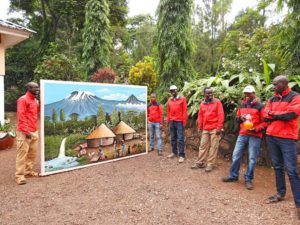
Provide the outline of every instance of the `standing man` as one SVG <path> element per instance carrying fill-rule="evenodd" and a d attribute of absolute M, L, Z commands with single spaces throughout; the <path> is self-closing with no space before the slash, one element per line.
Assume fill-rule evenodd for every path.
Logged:
<path fill-rule="evenodd" d="M 275 173 L 277 193 L 267 199 L 267 203 L 275 203 L 284 199 L 286 193 L 285 170 L 286 169 L 290 182 L 295 204 L 297 209 L 298 218 L 300 221 L 300 179 L 297 170 L 297 158 L 298 148 L 297 144 L 298 138 L 298 120 L 300 112 L 300 97 L 299 93 L 292 91 L 288 85 L 288 80 L 286 76 L 281 75 L 274 78 L 273 83 L 273 88 L 275 92 L 274 96 L 270 98 L 265 108 L 264 113 L 265 121 L 269 122 L 267 130 L 267 141 L 270 152 L 272 162 Z"/>
<path fill-rule="evenodd" d="M 169 125 L 171 134 L 171 138 L 172 152 L 168 157 L 169 158 L 173 158 L 178 155 L 178 152 L 177 145 L 179 142 L 179 163 L 185 162 L 184 161 L 185 154 L 184 151 L 184 128 L 186 124 L 187 120 L 187 107 L 186 98 L 178 95 L 178 91 L 176 85 L 171 85 L 170 90 L 172 97 L 170 97 L 167 103 L 167 122 Z"/>
<path fill-rule="evenodd" d="M 33 168 L 36 158 L 38 146 L 38 123 L 39 103 L 37 99 L 40 90 L 38 84 L 30 81 L 27 85 L 27 90 L 26 94 L 20 97 L 17 102 L 18 125 L 17 128 L 17 148 L 16 167 L 16 171 L 15 176 L 17 184 L 21 185 L 26 183 L 25 176 L 37 177 L 39 174 L 33 170 Z"/>
<path fill-rule="evenodd" d="M 240 165 L 244 150 L 248 148 L 249 161 L 247 170 L 244 175 L 245 185 L 248 190 L 253 190 L 253 185 L 252 181 L 254 177 L 254 171 L 257 160 L 259 153 L 260 146 L 262 135 L 262 131 L 267 124 L 263 120 L 263 106 L 256 98 L 255 91 L 254 87 L 250 85 L 244 88 L 245 100 L 242 101 L 237 111 L 236 119 L 240 125 L 240 130 L 233 153 L 232 158 L 232 164 L 229 172 L 229 176 L 221 178 L 223 182 L 234 182 L 238 181 Z M 246 121 L 252 123 L 253 127 L 247 128 L 244 123 Z"/>
<path fill-rule="evenodd" d="M 148 125 L 150 133 L 150 151 L 154 151 L 154 134 L 156 137 L 157 145 L 158 155 L 162 156 L 162 142 L 160 129 L 162 128 L 163 120 L 163 108 L 161 104 L 156 100 L 156 95 L 157 94 L 153 93 L 150 96 L 150 104 L 149 104 L 147 109 L 148 121 Z"/>
<path fill-rule="evenodd" d="M 204 90 L 204 95 L 205 99 L 200 103 L 200 107 L 198 115 L 198 130 L 202 135 L 199 150 L 198 160 L 190 167 L 193 169 L 203 168 L 206 167 L 205 170 L 207 172 L 211 172 L 214 168 L 217 156 L 221 132 L 223 127 L 224 119 L 224 113 L 221 101 L 218 99 L 213 97 L 213 89 L 210 87 L 206 87 Z"/>

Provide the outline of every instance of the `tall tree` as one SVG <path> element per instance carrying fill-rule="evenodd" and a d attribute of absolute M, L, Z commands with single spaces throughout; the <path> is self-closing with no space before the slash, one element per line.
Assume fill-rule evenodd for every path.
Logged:
<path fill-rule="evenodd" d="M 63 109 L 61 109 L 60 112 L 60 121 L 63 122 L 65 121 L 65 114 Z"/>
<path fill-rule="evenodd" d="M 175 84 L 182 88 L 184 81 L 188 80 L 194 76 L 194 71 L 191 64 L 191 58 L 193 50 L 193 45 L 191 37 L 192 25 L 192 16 L 193 0 L 188 0 L 184 1 L 180 0 L 161 0 L 158 7 L 157 12 L 158 19 L 157 28 L 158 35 L 157 39 L 158 59 L 158 70 L 160 79 L 165 82 L 160 82 L 160 88 L 163 90 L 171 84 Z"/>
<path fill-rule="evenodd" d="M 106 119 L 106 114 L 102 105 L 100 105 L 98 109 L 97 116 L 97 124 L 98 126 L 102 124 L 103 122 L 105 125 Z"/>
<path fill-rule="evenodd" d="M 89 0 L 87 3 L 85 8 L 86 10 L 85 20 L 83 32 L 83 52 L 82 56 L 87 68 L 88 73 L 90 74 L 100 68 L 109 66 L 109 55 L 112 48 L 112 41 L 110 33 L 109 11 L 109 6 L 106 0 Z"/>
<path fill-rule="evenodd" d="M 111 118 L 111 122 L 113 127 L 114 127 L 120 122 L 119 117 L 119 113 L 116 109 L 115 107 L 113 111 L 112 110 Z"/>
<path fill-rule="evenodd" d="M 54 125 L 57 123 L 57 114 L 55 109 L 53 109 L 52 112 L 52 121 Z"/>

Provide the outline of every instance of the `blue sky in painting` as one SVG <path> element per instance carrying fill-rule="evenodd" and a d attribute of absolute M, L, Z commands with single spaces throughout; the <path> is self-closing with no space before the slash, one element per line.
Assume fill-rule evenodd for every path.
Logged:
<path fill-rule="evenodd" d="M 101 98 L 109 100 L 125 100 L 132 94 L 136 96 L 140 100 L 146 102 L 146 87 L 133 86 L 129 85 L 107 85 L 91 83 L 87 83 L 65 82 L 53 83 L 50 81 L 46 81 L 44 87 L 45 99 L 45 104 L 48 104 L 59 101 L 69 96 L 71 92 L 76 91 L 87 91 L 92 93 Z"/>

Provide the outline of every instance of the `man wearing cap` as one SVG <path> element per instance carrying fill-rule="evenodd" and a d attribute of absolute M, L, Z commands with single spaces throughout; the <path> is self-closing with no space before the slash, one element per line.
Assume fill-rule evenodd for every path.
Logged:
<path fill-rule="evenodd" d="M 236 117 L 237 120 L 240 125 L 240 130 L 235 147 L 233 152 L 232 159 L 232 163 L 231 167 L 229 171 L 229 176 L 223 177 L 222 180 L 224 182 L 234 182 L 238 181 L 240 165 L 244 150 L 248 147 L 248 151 L 249 161 L 247 170 L 244 175 L 245 185 L 248 190 L 253 190 L 253 185 L 252 181 L 254 177 L 254 171 L 257 160 L 259 153 L 260 146 L 262 135 L 262 131 L 266 126 L 268 124 L 263 121 L 263 105 L 256 98 L 255 91 L 254 87 L 249 85 L 244 88 L 243 93 L 244 91 L 245 99 L 241 103 L 238 109 Z M 250 124 L 252 125 L 247 127 L 246 123 Z"/>
<path fill-rule="evenodd" d="M 195 169 L 207 167 L 205 169 L 206 172 L 211 172 L 213 169 L 216 161 L 218 150 L 220 138 L 221 131 L 223 127 L 224 119 L 224 113 L 222 104 L 220 100 L 213 97 L 213 89 L 210 87 L 206 87 L 204 90 L 204 95 L 205 99 L 200 103 L 200 107 L 198 115 L 198 130 L 202 133 L 201 137 L 201 141 L 199 149 L 199 153 L 197 162 L 190 168 Z"/>
<path fill-rule="evenodd" d="M 149 104 L 147 109 L 148 123 L 150 134 L 150 151 L 154 151 L 154 136 L 156 136 L 157 146 L 158 155 L 162 156 L 162 142 L 160 129 L 162 128 L 163 120 L 163 108 L 161 104 L 156 100 L 156 95 L 157 94 L 153 93 L 150 96 L 150 104 Z"/>
<path fill-rule="evenodd" d="M 185 153 L 184 152 L 184 128 L 186 124 L 187 120 L 187 107 L 186 98 L 178 95 L 177 87 L 173 84 L 170 88 L 170 91 L 172 95 L 169 99 L 167 103 L 167 122 L 169 125 L 171 134 L 171 138 L 172 152 L 168 157 L 169 158 L 173 158 L 178 155 L 177 142 L 179 143 L 179 163 L 180 163 L 184 162 Z"/>
<path fill-rule="evenodd" d="M 274 78 L 273 83 L 273 87 L 275 94 L 269 100 L 264 111 L 264 118 L 269 124 L 266 132 L 267 136 L 267 141 L 270 152 L 272 162 L 275 173 L 277 193 L 267 199 L 267 203 L 275 203 L 283 200 L 285 196 L 286 192 L 285 170 L 287 171 L 297 211 L 299 221 L 300 219 L 300 178 L 297 169 L 297 161 L 298 147 L 297 143 L 298 139 L 298 121 L 300 113 L 300 97 L 299 93 L 292 91 L 288 84 L 288 80 L 286 76 L 281 75 Z"/>

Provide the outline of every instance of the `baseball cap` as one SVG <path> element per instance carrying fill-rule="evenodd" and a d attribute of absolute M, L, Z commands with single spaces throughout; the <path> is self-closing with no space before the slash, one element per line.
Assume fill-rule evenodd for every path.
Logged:
<path fill-rule="evenodd" d="M 255 93 L 255 88 L 253 86 L 249 85 L 245 87 L 243 91 L 243 93 Z"/>
<path fill-rule="evenodd" d="M 175 85 L 171 85 L 170 88 L 170 90 L 177 90 L 177 87 Z"/>

